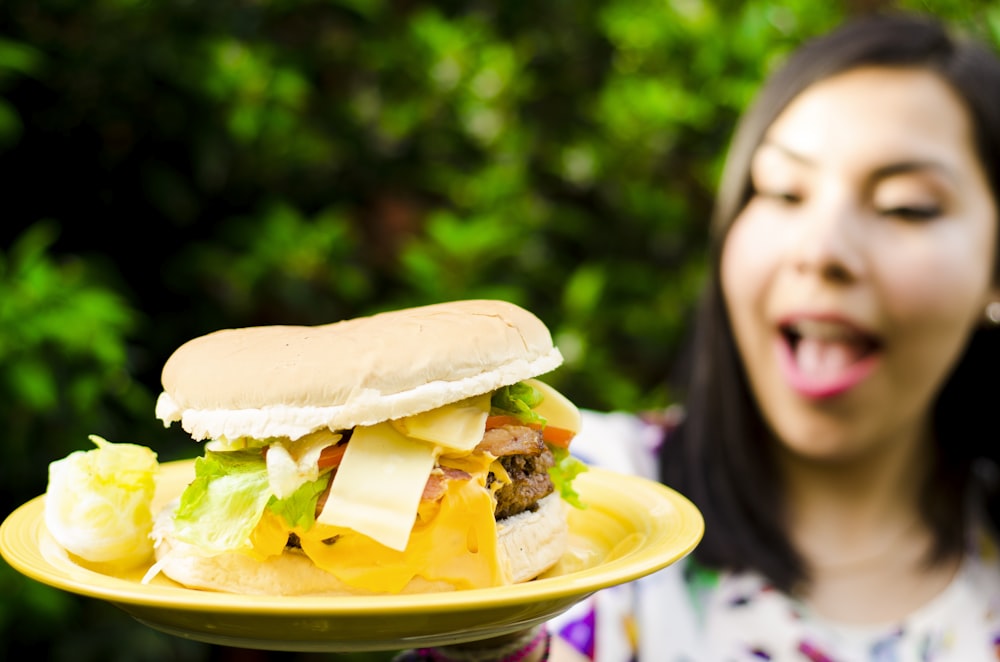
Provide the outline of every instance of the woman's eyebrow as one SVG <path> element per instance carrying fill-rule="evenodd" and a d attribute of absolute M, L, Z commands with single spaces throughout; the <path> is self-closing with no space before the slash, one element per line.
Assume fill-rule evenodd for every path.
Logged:
<path fill-rule="evenodd" d="M 814 165 L 814 161 L 810 158 L 797 152 L 790 148 L 775 141 L 764 139 L 755 151 L 755 155 L 760 153 L 763 150 L 775 150 L 791 160 L 806 166 L 810 166 Z"/>
<path fill-rule="evenodd" d="M 872 173 L 872 179 L 881 179 L 899 175 L 931 171 L 938 173 L 954 183 L 959 179 L 954 169 L 949 167 L 946 163 L 938 160 L 917 158 L 893 162 L 876 168 Z M 772 149 L 793 161 L 806 166 L 814 166 L 815 162 L 812 158 L 802 154 L 786 146 L 771 140 L 765 140 L 758 146 L 758 151 L 762 149 Z"/>
<path fill-rule="evenodd" d="M 940 174 L 950 181 L 954 182 L 958 179 L 954 171 L 944 163 L 934 160 L 915 159 L 891 163 L 875 169 L 873 173 L 873 178 L 878 179 L 886 178 L 898 175 L 931 171 Z"/>

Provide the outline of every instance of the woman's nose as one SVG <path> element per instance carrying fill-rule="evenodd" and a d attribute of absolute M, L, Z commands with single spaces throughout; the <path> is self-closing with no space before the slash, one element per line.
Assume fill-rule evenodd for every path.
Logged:
<path fill-rule="evenodd" d="M 810 274 L 832 282 L 843 283 L 852 282 L 863 275 L 864 265 L 864 239 L 861 232 L 861 219 L 859 211 L 846 202 L 834 201 L 818 202 L 806 210 L 799 227 L 799 233 L 793 245 L 793 263 L 797 271 L 803 274 Z"/>

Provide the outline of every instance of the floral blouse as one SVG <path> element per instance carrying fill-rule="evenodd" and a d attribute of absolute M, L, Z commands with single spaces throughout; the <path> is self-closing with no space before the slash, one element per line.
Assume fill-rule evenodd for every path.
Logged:
<path fill-rule="evenodd" d="M 773 588 L 759 575 L 751 572 L 735 573 L 714 571 L 699 566 L 690 557 L 657 573 L 627 585 L 602 590 L 555 619 L 549 627 L 590 659 L 599 662 L 757 662 L 982 662 L 1000 660 L 1000 550 L 989 535 L 976 536 L 958 574 L 943 592 L 901 622 L 869 626 L 848 625 L 829 621 L 809 611 L 808 606 Z M 658 433 L 634 416 L 585 412 L 584 433 L 574 441 L 574 452 L 589 464 L 653 478 Z"/>

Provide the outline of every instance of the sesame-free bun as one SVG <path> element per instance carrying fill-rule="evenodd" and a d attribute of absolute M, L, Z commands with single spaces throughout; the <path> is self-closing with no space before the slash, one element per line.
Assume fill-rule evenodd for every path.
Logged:
<path fill-rule="evenodd" d="M 205 555 L 192 546 L 173 538 L 173 515 L 177 504 L 176 500 L 162 510 L 156 518 L 153 535 L 157 542 L 155 552 L 159 571 L 169 578 L 189 588 L 244 594 L 271 595 L 363 595 L 371 592 L 347 585 L 332 574 L 318 567 L 304 553 L 287 548 L 282 555 L 259 561 L 236 551 L 209 556 Z M 538 502 L 538 509 L 498 521 L 497 528 L 500 561 L 507 566 L 512 584 L 531 580 L 555 565 L 568 547 L 568 527 L 563 503 L 558 494 L 551 494 Z M 455 590 L 455 586 L 442 580 L 432 581 L 417 576 L 406 585 L 401 593 L 418 593 Z"/>
<path fill-rule="evenodd" d="M 156 416 L 167 425 L 176 420 L 195 439 L 288 437 L 295 440 L 319 428 L 346 429 L 419 413 L 549 372 L 561 364 L 562 358 L 546 326 L 533 314 L 511 303 L 494 300 L 464 300 L 388 312 L 319 326 L 264 326 L 222 330 L 187 341 L 170 356 L 162 371 L 163 392 L 157 401 Z"/>

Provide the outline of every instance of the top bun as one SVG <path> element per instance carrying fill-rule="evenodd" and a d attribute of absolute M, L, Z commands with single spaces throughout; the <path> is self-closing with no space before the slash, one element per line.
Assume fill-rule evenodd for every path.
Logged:
<path fill-rule="evenodd" d="M 319 428 L 344 429 L 395 419 L 429 410 L 549 372 L 563 362 L 546 326 L 533 314 L 511 303 L 494 300 L 466 300 L 393 311 L 319 326 L 264 326 L 222 330 L 187 341 L 170 356 L 162 371 L 163 392 L 157 401 L 156 416 L 167 425 L 176 420 L 195 439 L 288 437 L 295 440 Z"/>

